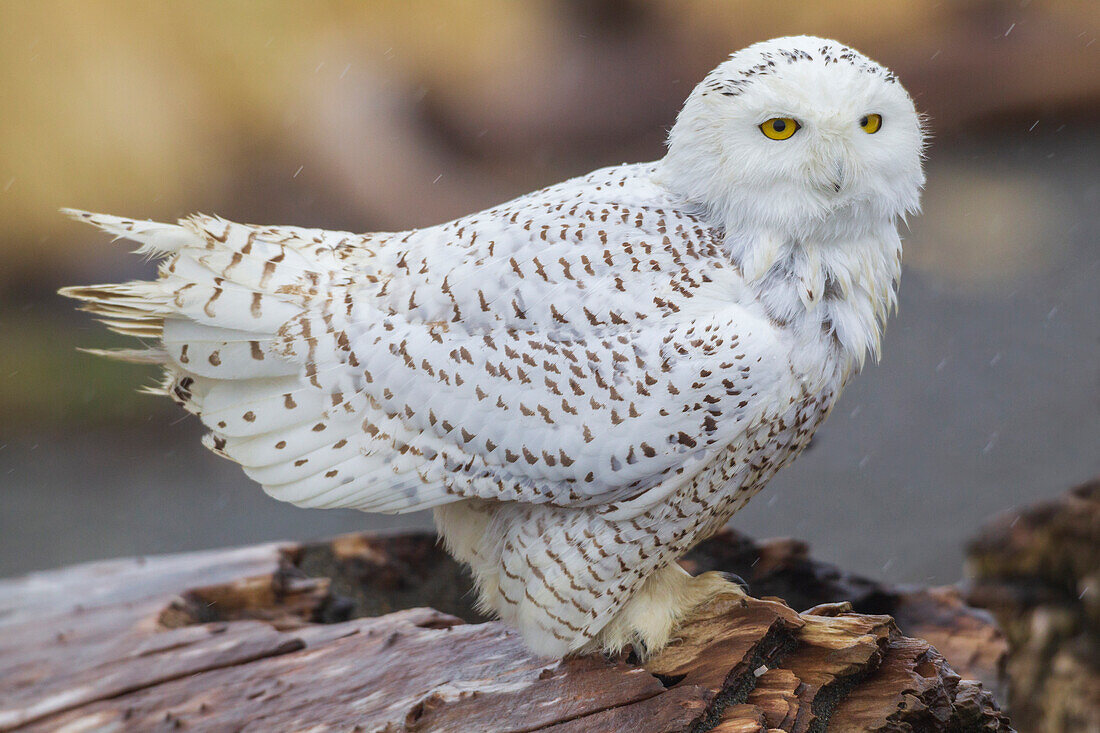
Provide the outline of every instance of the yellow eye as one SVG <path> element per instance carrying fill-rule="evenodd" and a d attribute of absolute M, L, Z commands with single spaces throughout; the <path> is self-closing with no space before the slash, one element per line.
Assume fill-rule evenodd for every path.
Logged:
<path fill-rule="evenodd" d="M 766 121 L 759 126 L 764 135 L 770 139 L 775 140 L 785 140 L 793 136 L 800 127 L 799 123 L 795 120 L 791 118 L 773 118 Z"/>
<path fill-rule="evenodd" d="M 874 134 L 881 128 L 882 118 L 880 114 L 870 114 L 860 118 L 860 127 L 869 134 Z"/>

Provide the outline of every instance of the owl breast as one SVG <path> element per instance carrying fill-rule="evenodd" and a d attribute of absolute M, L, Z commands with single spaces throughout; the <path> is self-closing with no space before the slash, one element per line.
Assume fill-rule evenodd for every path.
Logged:
<path fill-rule="evenodd" d="M 791 405 L 774 419 L 747 431 L 744 440 L 726 447 L 693 482 L 690 501 L 699 501 L 711 508 L 685 547 L 685 551 L 718 531 L 765 486 L 775 473 L 792 462 L 810 443 L 815 432 L 828 414 L 838 395 L 834 389 L 813 395 L 806 393 L 803 400 Z"/>

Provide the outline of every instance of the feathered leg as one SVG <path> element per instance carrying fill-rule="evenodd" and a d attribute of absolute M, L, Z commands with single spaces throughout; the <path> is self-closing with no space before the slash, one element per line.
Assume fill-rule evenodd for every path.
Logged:
<path fill-rule="evenodd" d="M 615 654 L 630 644 L 641 660 L 658 652 L 674 639 L 675 632 L 697 607 L 718 595 L 727 594 L 742 596 L 745 590 L 722 572 L 707 572 L 694 577 L 676 563 L 671 563 L 651 574 L 641 588 L 615 615 L 585 651 L 601 650 Z"/>

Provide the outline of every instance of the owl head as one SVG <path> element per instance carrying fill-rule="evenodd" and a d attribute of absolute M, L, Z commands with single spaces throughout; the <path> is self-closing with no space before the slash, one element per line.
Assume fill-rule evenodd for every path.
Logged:
<path fill-rule="evenodd" d="M 763 41 L 733 54 L 709 74 L 691 93 L 670 133 L 667 153 L 658 175 L 674 191 L 688 198 L 732 231 L 763 228 L 793 234 L 816 232 L 837 224 L 891 220 L 917 210 L 924 177 L 922 169 L 923 130 L 911 98 L 891 72 L 860 53 L 837 42 L 807 35 Z"/>

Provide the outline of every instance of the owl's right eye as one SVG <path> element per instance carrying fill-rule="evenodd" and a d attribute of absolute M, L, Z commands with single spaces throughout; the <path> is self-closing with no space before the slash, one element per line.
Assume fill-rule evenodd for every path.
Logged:
<path fill-rule="evenodd" d="M 765 136 L 773 140 L 786 140 L 793 136 L 800 127 L 799 123 L 795 120 L 791 118 L 772 118 L 759 125 L 759 127 Z"/>

